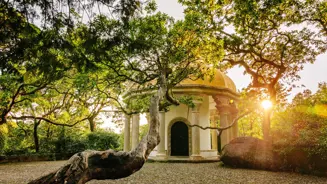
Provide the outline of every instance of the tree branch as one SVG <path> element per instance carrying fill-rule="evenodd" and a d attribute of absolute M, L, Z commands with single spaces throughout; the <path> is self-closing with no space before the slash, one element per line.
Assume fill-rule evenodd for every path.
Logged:
<path fill-rule="evenodd" d="M 59 123 L 44 117 L 30 116 L 20 116 L 18 117 L 14 116 L 10 116 L 12 117 L 8 117 L 8 118 L 16 120 L 29 119 L 42 120 L 51 124 L 61 126 L 72 127 L 79 123 L 84 121 L 88 119 L 88 117 L 82 119 L 75 122 L 76 123 L 71 124 L 67 124 Z"/>
<path fill-rule="evenodd" d="M 187 125 L 190 127 L 195 127 L 199 128 L 203 130 L 210 129 L 214 130 L 218 130 L 219 133 L 223 131 L 224 130 L 231 128 L 237 121 L 245 116 L 246 116 L 252 112 L 254 111 L 252 110 L 250 111 L 248 111 L 234 119 L 230 125 L 225 127 L 203 127 L 199 125 Z"/>

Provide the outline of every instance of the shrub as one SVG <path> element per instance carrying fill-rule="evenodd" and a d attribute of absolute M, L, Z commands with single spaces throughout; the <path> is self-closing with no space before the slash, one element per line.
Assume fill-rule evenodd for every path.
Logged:
<path fill-rule="evenodd" d="M 7 135 L 6 135 L 8 131 L 6 126 L 4 125 L 0 125 L 0 154 L 3 154 L 6 144 L 7 140 Z"/>
<path fill-rule="evenodd" d="M 119 135 L 115 133 L 111 132 L 97 131 L 99 132 L 94 132 L 87 134 L 87 147 L 88 149 L 101 150 L 114 149 L 118 149 L 120 146 L 119 139 Z"/>
<path fill-rule="evenodd" d="M 61 138 L 54 142 L 55 146 L 55 152 L 58 153 L 75 153 L 83 151 L 86 149 L 87 149 L 87 144 L 85 140 L 85 138 L 67 137 L 63 137 L 65 138 Z"/>
<path fill-rule="evenodd" d="M 6 144 L 6 136 L 4 135 L 5 134 L 0 131 L 0 154 L 2 154 Z"/>
<path fill-rule="evenodd" d="M 274 124 L 272 134 L 275 149 L 284 159 L 285 163 L 285 167 L 289 167 L 297 171 L 307 173 L 313 173 L 322 172 L 327 173 L 327 107 L 327 102 L 323 99 L 327 99 L 327 84 L 321 86 L 317 93 L 312 95 L 310 91 L 306 91 L 297 95 L 293 100 L 293 102 L 284 110 L 275 114 Z"/>

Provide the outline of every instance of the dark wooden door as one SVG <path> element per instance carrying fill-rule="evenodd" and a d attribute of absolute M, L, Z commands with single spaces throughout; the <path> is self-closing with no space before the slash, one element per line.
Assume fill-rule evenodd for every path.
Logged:
<path fill-rule="evenodd" d="M 188 126 L 183 122 L 179 121 L 179 122 L 174 123 L 171 128 L 171 156 L 189 156 L 189 143 L 188 130 Z"/>

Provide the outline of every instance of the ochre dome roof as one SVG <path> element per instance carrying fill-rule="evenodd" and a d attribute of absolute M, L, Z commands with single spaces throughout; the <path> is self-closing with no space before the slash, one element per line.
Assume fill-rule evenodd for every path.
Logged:
<path fill-rule="evenodd" d="M 194 95 L 198 94 L 203 95 L 203 94 L 210 95 L 215 95 L 219 94 L 220 95 L 227 96 L 235 100 L 239 99 L 239 95 L 237 92 L 236 87 L 233 81 L 226 75 L 219 70 L 215 70 L 215 74 L 205 76 L 202 80 L 202 78 L 195 80 L 190 79 L 186 79 L 181 82 L 174 87 L 173 86 L 172 92 L 176 94 L 189 94 Z M 144 88 L 140 89 L 134 86 L 132 86 L 129 91 L 125 96 L 126 98 L 130 98 L 134 96 L 150 94 L 155 92 L 156 88 Z M 156 81 L 151 81 L 149 86 L 155 87 Z"/>
<path fill-rule="evenodd" d="M 222 89 L 228 89 L 236 93 L 237 92 L 236 87 L 233 81 L 226 75 L 219 70 L 217 68 L 213 76 L 205 76 L 204 79 L 200 79 L 202 78 L 196 80 L 188 79 L 183 80 L 178 86 L 193 86 L 212 87 Z"/>

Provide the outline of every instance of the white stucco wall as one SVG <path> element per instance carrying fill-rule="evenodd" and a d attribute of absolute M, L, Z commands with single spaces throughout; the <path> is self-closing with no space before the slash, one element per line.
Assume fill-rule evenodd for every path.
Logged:
<path fill-rule="evenodd" d="M 172 106 L 170 107 L 170 111 L 166 112 L 165 117 L 165 146 L 166 152 L 168 149 L 168 139 L 169 141 L 168 134 L 168 129 L 170 122 L 176 118 L 184 118 L 190 121 L 191 113 L 191 109 L 189 109 L 187 105 L 182 104 L 178 106 Z"/>
<path fill-rule="evenodd" d="M 177 118 L 184 118 L 191 122 L 192 110 L 182 103 L 181 105 L 177 106 L 171 106 L 169 111 L 165 113 L 165 130 L 166 128 L 165 137 L 165 146 L 166 152 L 168 149 L 168 139 L 169 141 L 168 134 L 168 130 L 169 126 L 172 121 L 173 120 Z M 210 121 L 209 100 L 209 96 L 203 96 L 202 98 L 203 100 L 199 110 L 199 117 L 200 115 L 199 122 L 200 126 L 201 126 L 205 127 L 210 126 Z M 200 130 L 200 143 L 201 155 L 204 154 L 203 156 L 207 156 L 207 152 L 212 149 L 211 148 L 210 130 L 206 130 Z M 190 140 L 193 137 L 189 137 Z"/>

